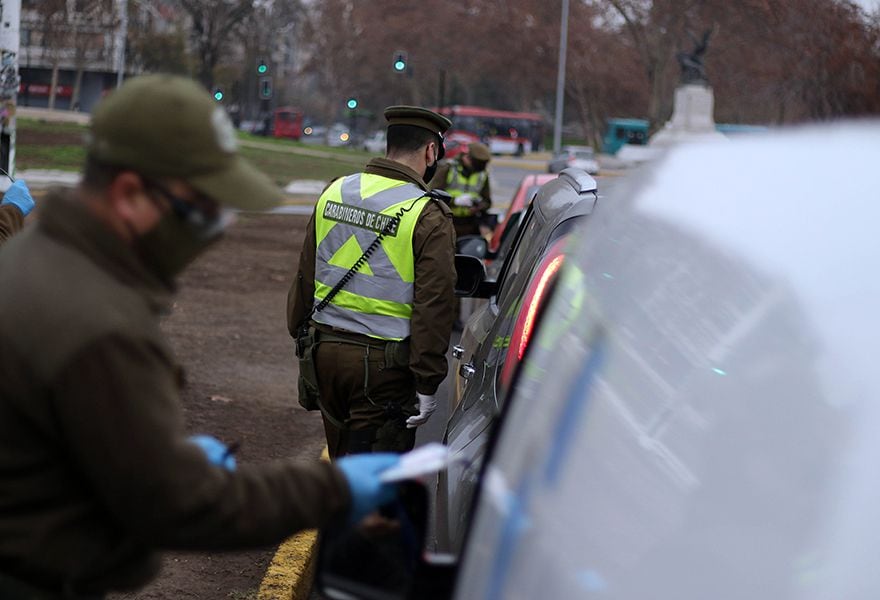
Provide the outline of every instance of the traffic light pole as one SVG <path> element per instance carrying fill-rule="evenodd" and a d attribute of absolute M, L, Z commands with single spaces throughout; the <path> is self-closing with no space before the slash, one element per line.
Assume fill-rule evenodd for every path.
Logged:
<path fill-rule="evenodd" d="M 561 141 L 563 120 L 565 80 L 568 28 L 569 4 L 569 0 L 562 0 L 562 7 L 558 67 L 556 93 L 556 100 L 554 126 L 553 149 L 554 154 L 559 153 L 561 148 Z"/>
<path fill-rule="evenodd" d="M 16 106 L 20 80 L 18 69 L 18 57 L 20 49 L 20 24 L 21 0 L 3 0 L 0 4 L 0 106 L 0 155 L 0 167 L 11 175 L 15 170 Z M 3 176 L 0 189 L 6 189 L 10 182 Z"/>

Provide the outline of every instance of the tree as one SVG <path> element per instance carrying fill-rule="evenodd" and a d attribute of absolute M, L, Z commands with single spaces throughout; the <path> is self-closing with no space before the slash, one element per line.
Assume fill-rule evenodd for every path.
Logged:
<path fill-rule="evenodd" d="M 208 89 L 214 88 L 214 70 L 223 57 L 232 52 L 231 43 L 234 33 L 241 28 L 254 9 L 254 0 L 177 0 L 178 5 L 189 15 L 191 22 L 191 40 L 195 66 L 196 77 Z"/>
<path fill-rule="evenodd" d="M 626 38 L 606 29 L 602 29 L 592 26 L 596 19 L 596 9 L 586 4 L 575 4 L 570 16 L 570 31 L 578 32 L 569 41 L 566 91 L 567 103 L 576 115 L 586 138 L 595 147 L 599 149 L 607 118 L 617 116 L 640 116 L 645 114 L 648 104 L 649 89 L 641 69 L 638 55 Z M 615 60 L 607 60 L 610 55 Z"/>

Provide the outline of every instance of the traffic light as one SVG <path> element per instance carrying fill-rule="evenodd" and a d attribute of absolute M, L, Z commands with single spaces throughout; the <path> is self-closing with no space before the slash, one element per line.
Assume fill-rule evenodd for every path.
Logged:
<path fill-rule="evenodd" d="M 260 75 L 265 75 L 268 71 L 268 66 L 264 60 L 260 60 L 257 67 L 257 73 Z"/>
<path fill-rule="evenodd" d="M 357 108 L 358 106 L 358 101 L 356 98 L 352 97 L 347 100 L 347 101 L 346 105 L 348 109 L 353 110 Z"/>
<path fill-rule="evenodd" d="M 392 66 L 395 73 L 402 73 L 406 71 L 407 67 L 407 56 L 406 52 L 399 51 L 394 54 Z"/>
<path fill-rule="evenodd" d="M 259 83 L 259 95 L 261 99 L 272 99 L 273 91 L 272 78 L 267 76 L 265 77 L 261 77 Z"/>
<path fill-rule="evenodd" d="M 224 94 L 221 88 L 216 88 L 213 94 L 214 99 L 219 102 L 223 100 Z"/>

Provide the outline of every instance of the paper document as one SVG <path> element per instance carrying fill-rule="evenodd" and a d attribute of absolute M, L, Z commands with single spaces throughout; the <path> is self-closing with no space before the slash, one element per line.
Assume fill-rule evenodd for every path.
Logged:
<path fill-rule="evenodd" d="M 416 478 L 421 476 L 435 473 L 447 468 L 453 460 L 450 455 L 448 447 L 440 443 L 434 442 L 420 447 L 402 455 L 399 464 L 383 472 L 380 476 L 381 482 L 392 482 Z"/>

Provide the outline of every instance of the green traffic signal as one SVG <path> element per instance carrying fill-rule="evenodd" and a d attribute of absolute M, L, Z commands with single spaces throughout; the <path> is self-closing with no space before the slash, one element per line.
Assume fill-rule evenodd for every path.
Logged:
<path fill-rule="evenodd" d="M 264 63 L 266 62 L 260 62 L 257 68 L 257 72 L 262 75 L 263 74 L 267 73 L 268 69 L 268 66 Z"/>
<path fill-rule="evenodd" d="M 349 98 L 347 102 L 347 107 L 352 110 L 356 109 L 358 105 L 358 103 L 357 99 L 353 98 Z"/>
<path fill-rule="evenodd" d="M 214 92 L 213 96 L 216 101 L 220 101 L 223 99 L 224 95 L 222 90 L 218 88 Z"/>
<path fill-rule="evenodd" d="M 404 51 L 398 50 L 393 56 L 392 68 L 395 73 L 403 73 L 407 71 L 407 53 Z"/>

